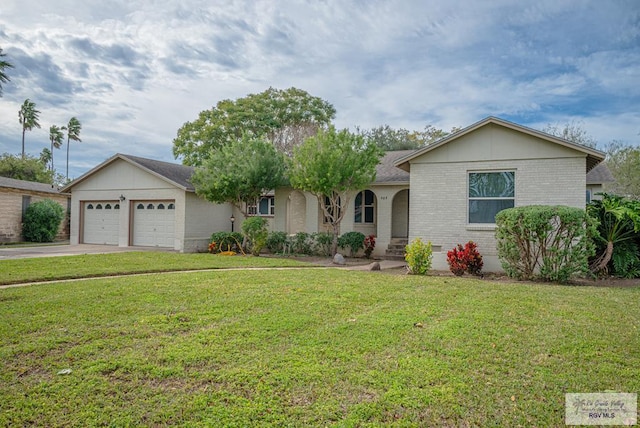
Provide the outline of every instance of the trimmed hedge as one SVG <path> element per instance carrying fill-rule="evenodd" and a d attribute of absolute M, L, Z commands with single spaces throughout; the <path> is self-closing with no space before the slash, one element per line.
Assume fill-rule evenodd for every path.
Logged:
<path fill-rule="evenodd" d="M 30 204 L 25 213 L 22 230 L 23 235 L 26 241 L 33 242 L 52 242 L 55 238 L 58 232 L 60 224 L 64 217 L 64 209 L 57 203 L 49 198 Z"/>

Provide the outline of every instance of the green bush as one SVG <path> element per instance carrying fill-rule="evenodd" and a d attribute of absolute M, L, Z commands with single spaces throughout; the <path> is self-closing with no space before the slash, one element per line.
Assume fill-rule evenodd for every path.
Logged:
<path fill-rule="evenodd" d="M 300 254 L 311 255 L 313 252 L 313 241 L 312 237 L 309 233 L 303 232 L 297 232 L 292 238 L 291 244 L 293 253 Z"/>
<path fill-rule="evenodd" d="M 314 253 L 323 256 L 331 257 L 331 247 L 333 240 L 333 234 L 329 232 L 319 232 L 314 234 L 313 234 L 312 238 L 314 242 Z"/>
<path fill-rule="evenodd" d="M 593 236 L 597 234 L 595 223 L 582 209 L 564 206 L 525 206 L 503 210 L 496 215 L 496 233 L 498 254 L 503 268 L 510 277 L 527 280 L 535 279 L 559 282 L 567 282 L 571 277 L 588 273 L 588 258 L 594 254 Z"/>
<path fill-rule="evenodd" d="M 216 253 L 224 251 L 239 251 L 243 240 L 243 235 L 239 232 L 226 232 L 216 232 L 211 235 L 210 243 L 209 248 L 209 252 Z"/>
<path fill-rule="evenodd" d="M 24 216 L 22 231 L 26 241 L 33 242 L 52 242 L 55 238 L 58 232 L 60 224 L 64 217 L 64 210 L 59 204 L 52 200 L 48 199 L 32 203 L 27 209 Z"/>
<path fill-rule="evenodd" d="M 280 231 L 273 231 L 268 234 L 266 242 L 266 246 L 269 251 L 273 254 L 284 253 L 288 242 L 288 237 L 286 232 Z"/>
<path fill-rule="evenodd" d="M 242 230 L 245 237 L 247 238 L 250 249 L 252 255 L 259 256 L 260 251 L 265 247 L 269 233 L 267 229 L 267 220 L 262 217 L 257 216 L 253 217 L 250 217 L 244 220 L 242 224 Z"/>
<path fill-rule="evenodd" d="M 405 248 L 405 259 L 410 274 L 419 275 L 426 275 L 431 268 L 432 264 L 432 245 L 430 241 L 425 244 L 420 238 L 416 238 L 409 244 Z"/>
<path fill-rule="evenodd" d="M 342 235 L 338 238 L 338 246 L 344 249 L 349 248 L 351 257 L 355 256 L 360 249 L 364 248 L 365 235 L 360 232 L 351 231 L 346 233 Z"/>

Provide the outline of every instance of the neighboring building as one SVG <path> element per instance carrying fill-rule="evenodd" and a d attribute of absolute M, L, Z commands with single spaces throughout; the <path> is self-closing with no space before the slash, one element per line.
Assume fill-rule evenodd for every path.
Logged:
<path fill-rule="evenodd" d="M 485 271 L 501 270 L 496 251 L 494 215 L 501 209 L 534 204 L 585 207 L 585 189 L 595 191 L 596 182 L 604 177 L 599 174 L 587 183 L 587 175 L 605 158 L 602 152 L 500 119 L 489 117 L 419 150 L 387 152 L 378 166 L 376 181 L 360 192 L 352 192 L 349 206 L 340 226 L 340 232 L 357 231 L 377 237 L 374 255 L 384 256 L 389 248 L 401 248 L 417 236 L 433 243 L 435 269 L 447 269 L 445 253 L 459 243 L 475 240 L 485 261 Z M 100 243 L 127 246 L 137 245 L 166 247 L 181 251 L 204 251 L 211 233 L 231 229 L 230 217 L 234 216 L 236 231 L 240 228 L 242 215 L 228 204 L 212 204 L 198 197 L 189 181 L 194 168 L 185 166 L 118 154 L 74 181 L 63 189 L 72 193 L 71 214 L 71 243 Z M 270 230 L 313 233 L 329 230 L 315 195 L 283 186 L 248 207 L 248 211 L 268 218 Z"/>
<path fill-rule="evenodd" d="M 69 230 L 68 213 L 70 194 L 61 192 L 57 187 L 50 184 L 13 179 L 4 177 L 0 177 L 0 243 L 20 242 L 24 240 L 22 236 L 22 225 L 24 213 L 30 204 L 45 199 L 50 199 L 60 204 L 65 209 L 65 217 L 61 224 L 55 240 L 65 240 L 69 238 Z"/>

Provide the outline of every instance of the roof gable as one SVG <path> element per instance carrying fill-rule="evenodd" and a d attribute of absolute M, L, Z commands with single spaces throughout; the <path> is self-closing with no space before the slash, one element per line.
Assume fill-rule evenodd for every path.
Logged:
<path fill-rule="evenodd" d="M 400 151 L 389 151 L 384 154 L 376 168 L 376 177 L 375 184 L 386 184 L 409 183 L 409 173 L 395 166 L 395 162 L 399 159 L 408 155 L 414 152 L 414 150 L 402 150 Z"/>
<path fill-rule="evenodd" d="M 482 128 L 492 125 L 500 127 L 526 135 L 572 150 L 582 153 L 587 156 L 587 167 L 585 172 L 588 172 L 605 158 L 605 154 L 600 151 L 553 136 L 549 134 L 526 127 L 494 117 L 488 117 L 457 132 L 452 134 L 397 160 L 395 166 L 409 172 L 411 161 L 421 156 L 462 138 Z"/>
<path fill-rule="evenodd" d="M 195 192 L 194 186 L 189 181 L 195 169 L 193 167 L 156 160 L 118 153 L 104 162 L 92 169 L 64 187 L 62 191 L 69 191 L 73 187 L 102 170 L 117 160 L 121 160 L 133 165 L 162 180 L 176 187 L 189 192 Z"/>

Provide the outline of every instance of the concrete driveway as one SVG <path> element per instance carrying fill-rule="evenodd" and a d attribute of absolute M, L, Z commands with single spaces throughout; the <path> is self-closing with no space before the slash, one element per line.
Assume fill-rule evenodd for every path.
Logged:
<path fill-rule="evenodd" d="M 83 244 L 79 245 L 53 245 L 25 247 L 12 247 L 0 248 L 0 260 L 5 259 L 35 258 L 40 257 L 48 257 L 72 255 L 93 254 L 101 254 L 121 252 L 144 251 L 161 251 L 174 252 L 172 249 L 148 247 L 122 247 L 107 245 L 102 245 Z"/>

